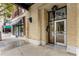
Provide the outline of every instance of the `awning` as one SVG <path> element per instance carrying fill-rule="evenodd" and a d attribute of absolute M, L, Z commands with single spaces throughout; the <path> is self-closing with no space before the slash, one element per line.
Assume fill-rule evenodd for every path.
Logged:
<path fill-rule="evenodd" d="M 8 26 L 4 26 L 4 28 L 11 29 L 13 27 L 9 25 Z"/>
<path fill-rule="evenodd" d="M 11 25 L 15 25 L 16 24 L 21 20 L 23 20 L 21 19 L 25 16 L 25 12 L 24 14 L 17 17 L 11 20 Z"/>
<path fill-rule="evenodd" d="M 14 25 L 18 23 L 22 18 L 21 19 L 17 19 L 13 21 L 11 21 L 11 25 Z"/>

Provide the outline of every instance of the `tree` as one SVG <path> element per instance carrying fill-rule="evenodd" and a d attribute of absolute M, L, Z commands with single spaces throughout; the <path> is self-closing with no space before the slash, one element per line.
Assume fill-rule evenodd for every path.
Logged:
<path fill-rule="evenodd" d="M 3 8 L 0 12 L 3 12 L 3 14 L 0 14 L 6 17 L 10 17 L 14 9 L 14 6 L 16 6 L 10 3 L 3 3 L 5 4 L 0 4 L 0 9 L 2 7 Z"/>

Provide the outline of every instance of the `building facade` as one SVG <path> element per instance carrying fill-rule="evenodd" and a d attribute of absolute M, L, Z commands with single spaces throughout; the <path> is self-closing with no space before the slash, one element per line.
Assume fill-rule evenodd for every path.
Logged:
<path fill-rule="evenodd" d="M 78 37 L 79 33 L 78 35 L 79 31 L 77 30 L 79 30 L 78 23 L 79 25 L 78 21 L 79 23 L 79 16 L 78 18 L 79 12 L 78 13 L 79 8 L 79 4 L 72 3 L 74 4 L 66 3 L 68 4 L 64 3 L 52 3 L 48 4 L 48 3 L 43 4 L 39 3 L 40 4 L 34 4 L 29 8 L 28 13 L 29 11 L 29 15 L 27 18 L 28 12 L 26 15 L 26 21 L 27 19 L 26 24 L 26 38 L 28 38 L 28 41 L 33 44 L 36 45 L 41 45 L 52 44 L 57 45 L 64 46 L 66 47 L 66 51 L 71 53 L 78 54 L 79 48 L 79 35 Z M 31 17 L 31 22 L 29 18 L 29 17 Z"/>
<path fill-rule="evenodd" d="M 71 3 L 73 4 L 69 3 L 38 3 L 40 4 L 36 3 L 32 5 L 29 9 L 24 11 L 24 12 L 22 10 L 21 11 L 22 7 L 19 12 L 19 10 L 15 10 L 18 8 L 15 8 L 15 9 L 13 13 L 12 18 L 12 23 L 11 23 L 13 27 L 12 30 L 13 35 L 15 35 L 17 37 L 25 37 L 25 40 L 27 40 L 31 43 L 35 45 L 48 45 L 52 44 L 51 48 L 54 45 L 58 45 L 66 47 L 66 51 L 74 54 L 78 55 L 79 51 L 79 25 L 78 27 L 79 23 L 79 16 L 78 18 L 79 12 L 79 4 Z M 20 13 L 21 13 L 22 14 L 18 14 Z M 21 12 L 22 12 L 24 13 L 22 13 Z"/>

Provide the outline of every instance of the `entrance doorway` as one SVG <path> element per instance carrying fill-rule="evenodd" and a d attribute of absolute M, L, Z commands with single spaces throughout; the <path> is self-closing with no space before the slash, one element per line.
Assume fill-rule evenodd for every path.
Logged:
<path fill-rule="evenodd" d="M 61 7 L 63 8 L 60 8 L 54 11 L 50 11 L 48 14 L 49 15 L 48 26 L 49 31 L 47 32 L 49 33 L 48 36 L 49 36 L 48 41 L 49 44 L 54 44 L 59 45 L 66 46 L 66 22 L 67 18 L 66 15 L 67 17 L 66 11 L 66 7 Z M 54 12 L 54 15 L 53 13 Z"/>
<path fill-rule="evenodd" d="M 66 46 L 66 19 L 61 20 L 55 21 L 55 32 L 54 30 L 55 36 L 55 44 Z"/>

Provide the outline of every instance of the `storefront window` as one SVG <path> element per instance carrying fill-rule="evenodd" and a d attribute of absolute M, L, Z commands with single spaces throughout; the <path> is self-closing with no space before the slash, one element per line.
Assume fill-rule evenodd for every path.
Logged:
<path fill-rule="evenodd" d="M 24 23 L 24 19 L 21 19 L 18 23 L 13 26 L 13 31 L 14 33 L 13 34 L 17 36 L 23 36 L 24 34 L 24 29 L 25 29 L 24 25 L 25 27 Z"/>
<path fill-rule="evenodd" d="M 3 26 L 3 32 L 6 33 L 10 33 L 11 31 L 12 26 Z"/>

